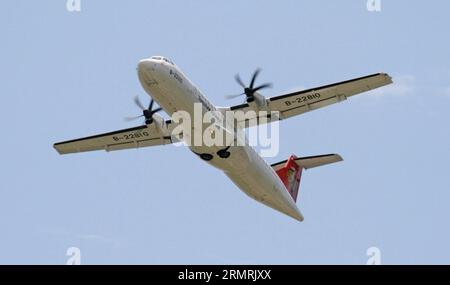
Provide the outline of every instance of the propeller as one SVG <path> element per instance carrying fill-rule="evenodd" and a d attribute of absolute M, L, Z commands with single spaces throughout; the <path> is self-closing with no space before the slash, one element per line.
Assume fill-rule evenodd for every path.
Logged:
<path fill-rule="evenodd" d="M 162 108 L 160 107 L 153 109 L 154 100 L 152 98 L 147 109 L 139 99 L 137 95 L 134 99 L 134 103 L 142 110 L 142 115 L 130 117 L 126 117 L 125 119 L 126 121 L 130 121 L 143 117 L 145 118 L 145 123 L 150 125 L 153 121 L 153 115 L 158 112 L 162 110 Z"/>
<path fill-rule="evenodd" d="M 249 86 L 246 86 L 243 82 L 238 73 L 237 75 L 236 73 L 235 78 L 236 82 L 243 88 L 244 88 L 244 92 L 239 94 L 231 95 L 226 96 L 227 99 L 232 99 L 241 96 L 245 95 L 246 97 L 247 102 L 252 102 L 254 99 L 254 94 L 258 91 L 267 88 L 271 88 L 272 84 L 271 83 L 267 83 L 254 87 L 255 82 L 257 77 L 261 71 L 262 70 L 258 68 L 254 72 Z"/>

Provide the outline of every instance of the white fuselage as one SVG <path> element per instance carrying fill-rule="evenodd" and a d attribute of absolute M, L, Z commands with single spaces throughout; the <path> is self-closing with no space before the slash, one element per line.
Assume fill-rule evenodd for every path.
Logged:
<path fill-rule="evenodd" d="M 219 151 L 224 150 L 225 146 L 190 145 L 189 148 L 196 154 L 210 164 L 220 169 L 245 193 L 256 200 L 264 204 L 301 221 L 303 217 L 284 185 L 276 173 L 253 148 L 247 143 L 243 146 L 232 146 L 227 149 L 229 156 L 225 158 L 218 155 Z M 138 76 L 143 87 L 150 96 L 170 115 L 177 111 L 185 111 L 194 116 L 194 103 L 202 103 L 202 115 L 209 111 L 215 111 L 215 107 L 183 73 L 178 67 L 162 58 L 156 59 L 151 58 L 140 61 L 138 67 Z M 230 133 L 235 133 L 235 129 L 227 129 Z"/>

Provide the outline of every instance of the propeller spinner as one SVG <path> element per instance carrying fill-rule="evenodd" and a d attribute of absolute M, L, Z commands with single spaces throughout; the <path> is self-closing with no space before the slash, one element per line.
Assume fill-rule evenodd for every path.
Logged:
<path fill-rule="evenodd" d="M 142 115 L 137 116 L 133 117 L 128 117 L 124 120 L 129 121 L 134 120 L 138 118 L 143 117 L 145 118 L 145 124 L 151 124 L 153 121 L 153 115 L 158 112 L 162 110 L 162 108 L 160 107 L 153 109 L 154 100 L 152 98 L 147 109 L 139 99 L 137 95 L 134 99 L 134 103 L 142 110 Z"/>
<path fill-rule="evenodd" d="M 266 83 L 256 87 L 254 87 L 255 82 L 258 75 L 261 71 L 261 69 L 256 69 L 253 75 L 249 86 L 246 86 L 243 82 L 238 73 L 237 75 L 236 73 L 235 78 L 236 82 L 243 88 L 244 88 L 244 92 L 239 94 L 226 96 L 227 99 L 231 99 L 244 95 L 246 96 L 246 100 L 248 103 L 254 101 L 254 94 L 258 91 L 267 88 L 271 88 L 273 84 L 269 83 Z"/>

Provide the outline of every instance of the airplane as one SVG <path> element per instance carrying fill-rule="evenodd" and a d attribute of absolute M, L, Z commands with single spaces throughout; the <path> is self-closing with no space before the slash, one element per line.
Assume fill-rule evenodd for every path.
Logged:
<path fill-rule="evenodd" d="M 164 119 L 158 112 L 163 110 L 170 116 L 181 109 L 194 116 L 194 104 L 200 105 L 202 114 L 211 111 L 221 112 L 252 111 L 258 125 L 260 121 L 258 115 L 261 110 L 277 112 L 278 118 L 269 118 L 269 124 L 273 120 L 282 120 L 346 100 L 349 97 L 393 83 L 391 77 L 385 73 L 377 73 L 340 82 L 266 98 L 259 92 L 263 89 L 270 88 L 271 84 L 254 85 L 260 70 L 254 72 L 249 85 L 244 84 L 239 75 L 235 75 L 235 79 L 245 92 L 227 97 L 232 98 L 245 95 L 244 103 L 228 107 L 218 107 L 211 103 L 202 93 L 171 60 L 163 56 L 153 56 L 139 61 L 137 69 L 138 78 L 143 88 L 151 98 L 149 106 L 145 107 L 136 96 L 135 102 L 142 110 L 143 124 L 139 126 L 72 140 L 55 143 L 54 148 L 61 154 L 101 150 L 112 151 L 170 144 L 178 142 L 183 139 L 181 132 L 177 138 L 173 135 L 176 125 L 172 119 Z M 255 200 L 291 217 L 299 221 L 304 221 L 304 216 L 296 205 L 300 182 L 303 170 L 341 161 L 343 160 L 339 154 L 330 154 L 302 157 L 291 155 L 288 159 L 269 165 L 245 139 L 244 145 L 215 145 L 209 146 L 204 144 L 188 146 L 194 154 L 211 165 L 223 171 L 239 189 Z M 249 126 L 241 121 L 239 127 L 225 125 L 222 131 L 234 134 Z M 153 108 L 155 100 L 161 107 Z"/>

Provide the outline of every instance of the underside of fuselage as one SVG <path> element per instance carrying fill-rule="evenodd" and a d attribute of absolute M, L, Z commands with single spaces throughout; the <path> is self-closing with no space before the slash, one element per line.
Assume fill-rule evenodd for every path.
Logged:
<path fill-rule="evenodd" d="M 193 144 L 189 137 L 189 148 L 195 155 L 209 164 L 221 170 L 246 194 L 261 203 L 301 221 L 303 217 L 292 198 L 287 191 L 284 185 L 272 168 L 266 163 L 252 147 L 247 144 L 243 145 L 215 145 L 209 146 L 202 144 Z M 204 97 L 196 86 L 174 65 L 167 62 L 147 59 L 140 62 L 138 68 L 139 79 L 145 91 L 170 115 L 177 111 L 184 111 L 194 116 L 194 103 L 202 104 L 202 115 L 215 107 Z M 193 123 L 192 132 L 198 131 Z"/>

